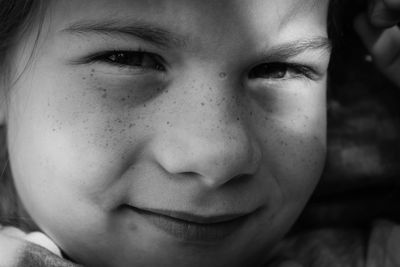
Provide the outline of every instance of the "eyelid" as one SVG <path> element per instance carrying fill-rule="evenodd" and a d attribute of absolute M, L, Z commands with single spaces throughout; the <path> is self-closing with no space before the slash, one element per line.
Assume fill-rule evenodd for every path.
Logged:
<path fill-rule="evenodd" d="M 85 56 L 79 60 L 75 61 L 75 63 L 89 63 L 97 60 L 108 55 L 116 54 L 121 53 L 142 53 L 147 54 L 151 56 L 160 61 L 160 63 L 167 65 L 164 59 L 160 56 L 155 53 L 149 52 L 140 48 L 139 48 L 135 50 L 116 50 L 118 49 L 110 50 L 106 50 L 93 53 L 89 54 L 90 55 Z"/>
<path fill-rule="evenodd" d="M 287 78 L 271 78 L 267 80 L 273 81 L 285 81 L 293 79 L 303 79 L 301 78 L 307 79 L 313 81 L 318 81 L 324 76 L 322 71 L 320 71 L 315 67 L 308 65 L 299 63 L 287 62 L 271 61 L 273 62 L 263 62 L 256 65 L 253 65 L 247 73 L 248 73 L 248 77 L 252 70 L 256 68 L 265 64 L 286 66 L 285 67 L 287 68 L 288 72 L 292 72 L 291 77 Z M 266 78 L 255 78 L 258 79 L 262 79 L 266 80 L 268 79 Z M 300 72 L 298 73 L 294 73 L 293 75 L 293 72 Z"/>
<path fill-rule="evenodd" d="M 289 49 L 284 49 L 280 47 L 269 50 L 254 57 L 252 61 L 253 62 L 247 72 L 248 72 L 257 65 L 269 63 L 277 63 L 288 64 L 292 67 L 306 67 L 303 69 L 308 69 L 312 75 L 314 79 L 318 80 L 324 77 L 327 71 L 330 59 L 330 49 L 329 45 L 323 45 L 327 42 L 323 41 L 322 40 L 321 49 L 305 49 L 300 52 L 295 53 Z M 290 46 L 297 46 L 295 44 Z M 285 50 L 290 50 L 291 52 L 287 51 Z"/>
<path fill-rule="evenodd" d="M 294 63 L 287 63 L 287 66 L 290 68 L 300 72 L 305 76 L 311 80 L 318 80 L 319 77 L 321 77 L 321 74 L 314 68 L 310 66 Z"/>

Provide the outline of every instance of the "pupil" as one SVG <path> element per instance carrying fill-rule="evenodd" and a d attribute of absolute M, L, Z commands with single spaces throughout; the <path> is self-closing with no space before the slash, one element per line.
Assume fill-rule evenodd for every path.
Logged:
<path fill-rule="evenodd" d="M 270 63 L 272 64 L 263 64 L 253 69 L 249 75 L 249 78 L 256 78 L 275 79 L 280 79 L 284 78 L 287 72 L 287 68 L 285 65 L 281 64 L 276 64 Z"/>
<path fill-rule="evenodd" d="M 146 68 L 158 70 L 162 71 L 166 70 L 164 68 L 160 63 L 159 65 L 156 59 L 155 59 L 150 55 L 146 53 L 130 53 L 120 52 L 118 53 L 114 53 L 108 56 L 107 60 L 111 62 L 116 64 L 137 67 Z"/>
<path fill-rule="evenodd" d="M 284 78 L 287 71 L 286 67 L 282 66 L 278 66 L 275 68 L 275 72 L 273 71 L 272 70 L 271 76 L 274 78 Z"/>

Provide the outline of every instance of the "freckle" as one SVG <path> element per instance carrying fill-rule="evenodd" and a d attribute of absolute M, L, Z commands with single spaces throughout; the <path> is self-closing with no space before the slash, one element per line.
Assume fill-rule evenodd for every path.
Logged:
<path fill-rule="evenodd" d="M 94 67 L 93 69 L 92 67 L 91 72 L 94 73 L 95 71 Z"/>
<path fill-rule="evenodd" d="M 125 101 L 126 99 L 125 98 L 121 98 L 121 101 Z"/>
<path fill-rule="evenodd" d="M 133 123 L 129 124 L 129 128 L 131 128 L 136 124 L 131 124 Z"/>
<path fill-rule="evenodd" d="M 220 72 L 219 75 L 220 78 L 224 78 L 228 75 L 224 72 Z"/>
<path fill-rule="evenodd" d="M 104 93 L 102 96 L 102 98 L 106 98 L 107 97 L 107 93 Z"/>
<path fill-rule="evenodd" d="M 86 80 L 86 77 L 82 77 L 82 80 Z"/>
<path fill-rule="evenodd" d="M 143 107 L 146 107 L 148 105 L 144 104 L 143 103 Z"/>
<path fill-rule="evenodd" d="M 167 121 L 166 124 L 169 125 L 170 123 L 171 122 Z"/>
<path fill-rule="evenodd" d="M 204 106 L 205 104 L 206 103 L 202 102 L 201 105 Z"/>

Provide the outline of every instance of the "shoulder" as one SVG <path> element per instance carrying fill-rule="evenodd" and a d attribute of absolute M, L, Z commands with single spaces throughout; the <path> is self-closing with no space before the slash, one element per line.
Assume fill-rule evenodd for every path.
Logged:
<path fill-rule="evenodd" d="M 400 225 L 386 220 L 380 220 L 374 222 L 371 226 L 365 229 L 349 229 L 327 228 L 307 231 L 284 239 L 278 246 L 275 258 L 279 260 L 289 260 L 297 262 L 302 266 L 313 267 L 334 267 L 338 266 L 345 267 L 367 267 L 372 266 L 389 267 L 400 266 Z"/>

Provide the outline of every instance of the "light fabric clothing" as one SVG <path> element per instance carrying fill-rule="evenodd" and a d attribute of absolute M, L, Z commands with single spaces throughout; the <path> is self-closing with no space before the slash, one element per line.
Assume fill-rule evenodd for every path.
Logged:
<path fill-rule="evenodd" d="M 47 236 L 44 233 L 40 232 L 36 232 L 26 233 L 19 229 L 15 227 L 7 226 L 4 227 L 0 225 L 0 233 L 12 237 L 25 240 L 29 242 L 33 243 L 47 249 L 49 251 L 60 257 L 62 257 L 61 251 L 53 241 Z"/>
<path fill-rule="evenodd" d="M 51 239 L 41 232 L 34 232 L 30 233 L 25 236 L 25 240 L 36 244 L 43 247 L 60 257 L 62 257 L 61 251 L 57 246 Z"/>

